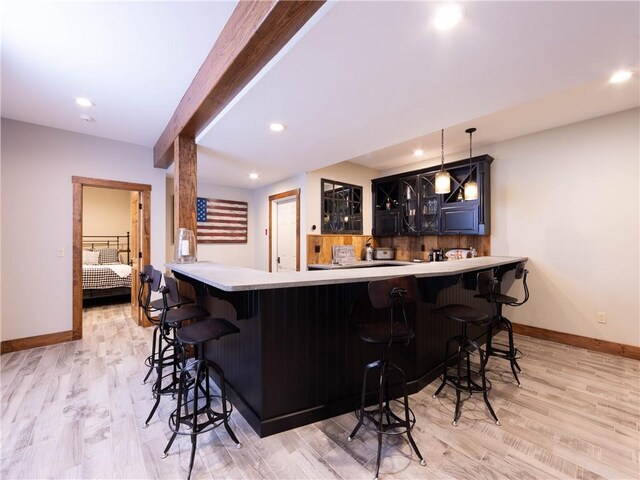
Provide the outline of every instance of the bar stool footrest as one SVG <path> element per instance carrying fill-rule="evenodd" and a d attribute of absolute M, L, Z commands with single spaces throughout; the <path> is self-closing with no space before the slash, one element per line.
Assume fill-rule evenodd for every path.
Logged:
<path fill-rule="evenodd" d="M 179 415 L 177 408 L 170 413 L 168 425 L 170 429 L 175 433 L 181 435 L 196 435 L 208 432 L 218 427 L 230 418 L 233 408 L 231 403 L 227 401 L 227 413 L 219 412 L 215 410 L 209 405 L 205 405 L 199 408 L 197 412 L 197 417 L 206 416 L 207 420 L 201 422 L 199 417 L 195 432 L 193 429 L 193 399 L 188 399 L 186 406 L 191 406 L 191 412 L 188 408 L 186 413 Z M 211 395 L 209 400 L 217 398 L 223 401 L 220 395 Z M 182 404 L 181 410 L 185 410 L 185 404 Z M 205 398 L 200 400 L 206 401 Z"/>
<path fill-rule="evenodd" d="M 445 379 L 445 383 L 458 391 L 472 393 L 488 393 L 492 388 L 491 381 L 487 378 L 485 378 L 486 388 L 472 379 L 467 377 L 466 373 L 460 378 L 455 375 L 447 374 L 447 378 Z M 471 370 L 470 374 L 481 378 L 479 373 Z"/>
<path fill-rule="evenodd" d="M 387 435 L 403 435 L 412 430 L 416 422 L 415 414 L 412 409 L 408 406 L 409 418 L 409 423 L 385 405 L 383 405 L 383 410 L 382 417 L 383 421 L 381 425 L 378 420 L 380 413 L 377 407 L 368 409 L 364 409 L 364 418 L 370 421 L 366 423 L 362 422 L 362 427 L 374 432 L 378 432 Z M 404 401 L 393 399 L 389 402 L 397 404 L 402 408 L 403 415 L 405 406 Z M 356 418 L 360 421 L 360 408 L 355 411 Z"/>
<path fill-rule="evenodd" d="M 514 348 L 514 353 L 512 356 L 507 345 L 497 344 L 500 347 L 505 347 L 503 348 L 495 348 L 492 344 L 490 352 L 490 356 L 494 356 L 505 359 L 510 360 L 517 360 L 523 358 L 523 354 L 518 348 Z"/>

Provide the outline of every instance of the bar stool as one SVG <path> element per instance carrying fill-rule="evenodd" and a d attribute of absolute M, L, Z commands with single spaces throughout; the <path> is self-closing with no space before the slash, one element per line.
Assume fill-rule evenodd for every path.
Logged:
<path fill-rule="evenodd" d="M 231 403 L 227 404 L 225 376 L 222 368 L 214 362 L 204 358 L 204 344 L 212 340 L 218 340 L 224 336 L 231 334 L 238 333 L 239 329 L 226 320 L 219 318 L 209 318 L 180 328 L 176 333 L 178 341 L 183 347 L 192 346 L 195 351 L 195 357 L 181 369 L 177 399 L 177 407 L 169 416 L 169 426 L 173 433 L 161 457 L 165 459 L 177 435 L 189 435 L 191 439 L 191 451 L 188 478 L 190 478 L 194 462 L 197 438 L 201 434 L 207 432 L 223 424 L 227 432 L 238 449 L 242 446 L 232 430 L 228 421 L 233 409 Z M 218 396 L 211 391 L 210 386 L 209 367 L 217 374 L 220 384 L 220 400 L 222 411 L 215 411 L 212 405 L 212 399 Z"/>
<path fill-rule="evenodd" d="M 356 413 L 358 421 L 347 441 L 352 441 L 362 425 L 377 433 L 378 443 L 375 478 L 378 478 L 380 465 L 383 434 L 400 435 L 406 433 L 411 446 L 423 466 L 427 465 L 410 433 L 416 421 L 414 413 L 409 407 L 408 392 L 405 374 L 400 367 L 388 360 L 388 348 L 397 343 L 408 345 L 415 333 L 408 324 L 405 310 L 405 306 L 416 302 L 419 297 L 416 277 L 410 276 L 368 282 L 368 293 L 371 304 L 376 309 L 388 309 L 390 313 L 389 321 L 381 321 L 362 323 L 357 326 L 357 333 L 363 342 L 381 346 L 381 359 L 365 365 L 362 388 L 361 404 Z M 367 374 L 373 368 L 379 368 L 379 379 L 378 402 L 375 407 L 366 410 Z M 402 381 L 403 401 L 389 398 L 389 376 L 394 372 L 398 373 Z M 391 400 L 403 406 L 403 417 L 393 412 L 390 405 Z M 369 423 L 363 423 L 366 418 Z"/>
<path fill-rule="evenodd" d="M 469 306 L 457 304 L 451 304 L 432 310 L 436 314 L 443 314 L 446 318 L 461 323 L 461 334 L 448 339 L 445 347 L 445 351 L 442 383 L 433 395 L 435 399 L 447 384 L 456 389 L 456 403 L 454 417 L 452 425 L 457 427 L 461 412 L 462 401 L 461 393 L 466 392 L 471 396 L 477 392 L 482 393 L 486 405 L 496 424 L 501 425 L 489 401 L 488 394 L 491 388 L 491 382 L 487 379 L 485 374 L 486 354 L 475 341 L 468 337 L 467 328 L 468 324 L 487 327 L 487 339 L 491 338 L 492 333 L 490 317 Z M 449 348 L 452 343 L 456 352 L 456 374 L 449 373 L 453 367 L 448 367 L 449 357 Z M 479 361 L 479 372 L 471 371 L 471 355 L 474 351 L 478 351 Z M 480 377 L 481 384 L 474 381 L 473 376 Z"/>
<path fill-rule="evenodd" d="M 496 348 L 494 344 L 488 340 L 486 349 L 487 359 L 492 356 L 509 360 L 510 364 L 511 370 L 519 388 L 523 388 L 518 376 L 522 371 L 517 361 L 522 355 L 521 351 L 514 346 L 513 333 L 513 329 L 511 321 L 502 315 L 502 305 L 517 306 L 522 305 L 528 301 L 529 297 L 529 290 L 527 284 L 527 276 L 529 272 L 525 267 L 525 262 L 521 262 L 517 264 L 515 271 L 515 279 L 522 279 L 525 296 L 520 303 L 517 298 L 505 295 L 500 292 L 500 281 L 495 275 L 493 270 L 479 273 L 478 276 L 478 293 L 476 297 L 483 298 L 492 304 L 494 314 L 493 319 L 493 325 L 500 330 L 504 328 L 508 334 L 508 345 L 500 345 L 501 348 Z"/>
<path fill-rule="evenodd" d="M 178 308 L 170 308 L 168 305 L 177 303 L 179 299 L 178 289 L 176 281 L 173 277 L 165 276 L 165 286 L 160 288 L 164 305 L 160 316 L 159 333 L 160 337 L 158 354 L 155 367 L 157 374 L 152 390 L 154 396 L 156 400 L 142 428 L 147 428 L 159 405 L 161 396 L 169 394 L 174 395 L 178 392 L 179 378 L 178 371 L 180 365 L 184 364 L 184 353 L 180 343 L 176 341 L 176 331 L 181 327 L 183 322 L 208 317 L 210 313 L 205 309 L 196 305 L 185 305 Z M 172 370 L 168 374 L 164 374 L 164 369 L 168 367 Z M 168 377 L 169 383 L 162 383 Z"/>
<path fill-rule="evenodd" d="M 151 265 L 145 265 L 140 274 L 140 285 L 138 295 L 138 304 L 142 309 L 148 321 L 154 325 L 152 340 L 152 349 L 151 353 L 145 360 L 145 365 L 149 368 L 142 382 L 144 385 L 151 374 L 157 367 L 158 352 L 162 349 L 162 337 L 159 333 L 160 327 L 160 313 L 162 312 L 164 305 L 162 298 L 152 301 L 151 298 L 154 292 L 159 292 L 162 278 L 162 274 Z M 192 303 L 194 300 L 180 296 L 176 302 L 168 298 L 168 308 L 173 308 Z"/>

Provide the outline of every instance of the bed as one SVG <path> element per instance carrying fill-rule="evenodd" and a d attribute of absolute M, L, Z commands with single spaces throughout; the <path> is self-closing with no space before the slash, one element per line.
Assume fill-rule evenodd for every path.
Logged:
<path fill-rule="evenodd" d="M 128 231 L 125 235 L 101 236 L 83 236 L 83 249 L 82 253 L 83 261 L 83 302 L 92 299 L 105 298 L 121 296 L 130 296 L 131 288 L 131 263 L 130 236 Z"/>

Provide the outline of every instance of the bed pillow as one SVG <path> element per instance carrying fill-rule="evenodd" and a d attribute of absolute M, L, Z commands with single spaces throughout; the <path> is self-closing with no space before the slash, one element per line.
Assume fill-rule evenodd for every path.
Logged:
<path fill-rule="evenodd" d="M 85 265 L 97 265 L 99 264 L 99 260 L 100 252 L 98 251 L 87 250 L 83 250 L 82 255 L 82 263 Z"/>
<path fill-rule="evenodd" d="M 103 265 L 108 264 L 119 263 L 118 249 L 110 248 L 107 248 L 99 250 L 99 264 Z"/>

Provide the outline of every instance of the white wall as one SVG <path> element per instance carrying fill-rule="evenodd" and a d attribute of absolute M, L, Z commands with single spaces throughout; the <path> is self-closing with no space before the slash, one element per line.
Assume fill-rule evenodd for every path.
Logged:
<path fill-rule="evenodd" d="M 131 230 L 131 191 L 89 187 L 83 187 L 83 235 L 97 235 L 101 236 L 108 235 L 124 235 Z"/>
<path fill-rule="evenodd" d="M 531 257 L 527 267 L 531 272 L 532 301 L 513 314 L 514 319 L 524 324 L 632 345 L 640 345 L 639 273 L 640 249 L 639 226 L 639 166 L 640 160 L 639 137 L 639 109 L 635 109 L 495 144 L 486 150 L 496 159 L 492 167 L 492 252 L 497 255 L 525 255 Z M 597 323 L 597 312 L 607 312 L 607 325 Z"/>
<path fill-rule="evenodd" d="M 306 270 L 306 241 L 307 221 L 305 218 L 305 214 L 307 206 L 306 175 L 303 173 L 294 177 L 273 184 L 254 191 L 252 197 L 252 202 L 255 206 L 254 210 L 255 214 L 253 219 L 248 222 L 256 233 L 254 247 L 255 251 L 254 264 L 253 268 L 265 271 L 269 271 L 269 237 L 265 233 L 269 227 L 269 196 L 300 188 L 300 267 L 301 271 Z"/>
<path fill-rule="evenodd" d="M 253 192 L 249 189 L 221 186 L 203 182 L 197 182 L 197 197 L 212 198 L 248 202 L 248 228 L 247 243 L 213 244 L 197 244 L 197 261 L 210 261 L 223 264 L 254 268 L 255 240 L 257 233 L 254 228 L 255 206 L 253 200 Z M 166 257 L 168 262 L 173 261 L 174 253 L 174 247 L 172 238 L 173 232 L 172 209 L 173 191 L 174 185 L 173 178 L 167 177 L 166 183 L 167 252 Z"/>
<path fill-rule="evenodd" d="M 487 153 L 496 158 L 491 166 L 492 214 L 491 250 L 493 255 L 520 255 L 529 257 L 531 299 L 524 307 L 507 309 L 507 315 L 516 322 L 548 329 L 636 346 L 640 345 L 639 269 L 640 259 L 639 217 L 640 109 L 626 111 L 474 149 L 474 155 Z M 606 312 L 609 322 L 605 325 L 597 323 L 597 312 Z M 404 171 L 434 164 L 425 162 L 404 167 Z M 467 157 L 462 153 L 447 156 L 447 162 Z M 396 169 L 382 174 L 398 173 Z"/>
<path fill-rule="evenodd" d="M 2 295 L 0 334 L 1 340 L 6 340 L 71 330 L 72 326 L 72 175 L 148 184 L 152 185 L 151 198 L 151 259 L 154 264 L 162 265 L 165 255 L 165 170 L 153 168 L 152 150 L 149 148 L 10 120 L 2 118 L 2 132 L 1 153 L 2 157 L 1 200 L 2 229 L 1 235 Z M 64 248 L 65 257 L 56 257 L 57 248 Z"/>
<path fill-rule="evenodd" d="M 370 235 L 372 228 L 372 203 L 371 180 L 379 176 L 379 171 L 349 162 L 343 162 L 321 169 L 313 171 L 308 173 L 306 182 L 307 190 L 306 221 L 308 229 L 300 234 L 306 238 L 306 234 L 321 234 L 321 178 L 362 186 L 363 190 L 363 235 Z M 311 230 L 312 224 L 317 226 L 315 231 Z"/>

